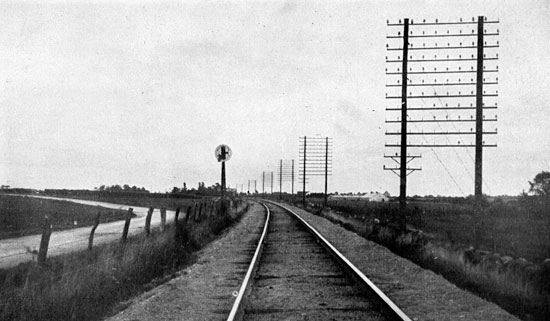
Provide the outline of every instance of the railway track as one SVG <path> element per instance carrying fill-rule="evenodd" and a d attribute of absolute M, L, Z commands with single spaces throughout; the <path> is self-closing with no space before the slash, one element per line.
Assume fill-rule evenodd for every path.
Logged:
<path fill-rule="evenodd" d="M 264 229 L 240 290 L 236 298 L 228 320 L 342 320 L 411 320 L 354 266 L 316 231 L 295 213 L 289 209 L 275 203 L 263 203 L 267 213 Z"/>

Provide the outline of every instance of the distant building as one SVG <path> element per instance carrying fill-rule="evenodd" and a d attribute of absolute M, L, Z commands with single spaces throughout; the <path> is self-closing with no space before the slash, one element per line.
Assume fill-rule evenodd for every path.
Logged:
<path fill-rule="evenodd" d="M 354 201 L 375 202 L 388 202 L 389 200 L 389 196 L 384 195 L 388 192 L 382 194 L 378 192 L 372 192 L 368 193 L 355 195 L 346 195 L 342 194 L 338 195 L 330 195 L 329 200 L 339 201 L 338 200 Z"/>
<path fill-rule="evenodd" d="M 389 201 L 389 197 L 384 194 L 382 194 L 378 192 L 370 192 L 370 193 L 363 196 L 364 197 L 368 199 L 369 201 L 374 202 L 385 202 Z"/>

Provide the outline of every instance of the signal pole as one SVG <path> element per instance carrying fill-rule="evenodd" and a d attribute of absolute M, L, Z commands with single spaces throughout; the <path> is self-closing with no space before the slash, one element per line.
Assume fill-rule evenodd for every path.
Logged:
<path fill-rule="evenodd" d="M 225 198 L 226 182 L 225 166 L 225 162 L 229 160 L 231 157 L 232 152 L 229 146 L 222 144 L 217 147 L 215 151 L 215 155 L 218 161 L 222 163 L 221 166 L 221 196 L 222 200 Z"/>
<path fill-rule="evenodd" d="M 222 162 L 221 169 L 221 198 L 224 199 L 225 195 L 226 178 L 225 169 L 225 162 Z"/>

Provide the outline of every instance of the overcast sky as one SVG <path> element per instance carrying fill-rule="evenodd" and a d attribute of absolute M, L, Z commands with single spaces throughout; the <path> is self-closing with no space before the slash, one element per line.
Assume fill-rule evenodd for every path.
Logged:
<path fill-rule="evenodd" d="M 484 193 L 518 195 L 539 171 L 550 170 L 549 88 L 550 16 L 549 1 L 294 1 L 282 2 L 216 1 L 84 2 L 0 1 L 0 183 L 18 187 L 47 188 L 91 188 L 104 184 L 131 184 L 162 192 L 184 183 L 194 188 L 200 180 L 209 185 L 219 181 L 220 167 L 214 156 L 215 147 L 223 142 L 231 147 L 234 155 L 227 165 L 227 182 L 232 187 L 256 178 L 261 192 L 261 171 L 275 171 L 279 159 L 298 159 L 298 136 L 331 136 L 334 142 L 333 176 L 329 178 L 329 191 L 386 191 L 398 195 L 399 178 L 382 167 L 391 164 L 383 155 L 392 151 L 384 147 L 387 112 L 385 68 L 387 21 L 405 18 L 453 20 L 482 15 L 499 20 L 499 96 L 497 148 L 484 149 Z M 424 158 L 413 161 L 424 170 L 409 175 L 408 194 L 468 195 L 473 193 L 473 149 L 420 150 Z M 321 191 L 323 182 L 315 179 L 307 189 Z"/>

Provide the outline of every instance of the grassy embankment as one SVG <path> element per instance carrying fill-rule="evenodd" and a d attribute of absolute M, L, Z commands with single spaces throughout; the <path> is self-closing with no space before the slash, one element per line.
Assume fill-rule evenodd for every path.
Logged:
<path fill-rule="evenodd" d="M 0 239 L 11 238 L 41 233 L 44 217 L 48 215 L 54 231 L 70 229 L 77 227 L 92 226 L 97 213 L 101 212 L 101 222 L 108 222 L 125 219 L 126 211 L 118 210 L 114 210 L 62 201 L 37 199 L 38 198 L 4 195 L 0 194 Z"/>
<path fill-rule="evenodd" d="M 48 259 L 43 266 L 32 263 L 24 264 L 10 270 L 0 270 L 0 320 L 99 320 L 121 308 L 120 303 L 162 282 L 184 266 L 193 262 L 193 252 L 214 239 L 226 228 L 238 220 L 247 208 L 247 204 L 241 203 L 237 211 L 233 209 L 223 213 L 218 205 L 213 212 L 204 211 L 202 216 L 186 215 L 183 210 L 177 225 L 170 226 L 163 232 L 156 230 L 148 237 L 143 234 L 131 237 L 124 243 L 115 243 L 96 247 L 90 252 L 86 251 Z"/>
<path fill-rule="evenodd" d="M 493 204 L 487 207 L 482 214 L 475 214 L 471 206 L 467 204 L 414 203 L 409 206 L 408 221 L 412 229 L 419 229 L 424 232 L 397 233 L 391 223 L 398 215 L 398 204 L 368 203 L 350 201 L 328 204 L 333 209 L 316 212 L 369 239 L 386 246 L 396 253 L 440 274 L 456 284 L 500 305 L 504 308 L 526 320 L 546 320 L 550 315 L 550 284 L 548 267 L 540 262 L 550 256 L 550 214 L 546 208 L 530 208 L 516 204 Z M 376 228 L 373 223 L 375 218 L 382 222 Z M 535 262 L 530 263 L 520 258 Z"/>

